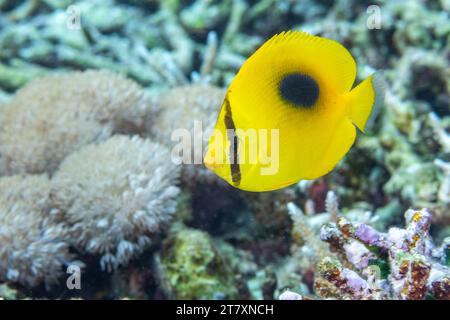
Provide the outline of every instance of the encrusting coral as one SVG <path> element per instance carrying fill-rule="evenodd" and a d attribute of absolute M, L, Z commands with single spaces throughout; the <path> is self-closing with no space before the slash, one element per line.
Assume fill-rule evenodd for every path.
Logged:
<path fill-rule="evenodd" d="M 63 267 L 77 262 L 73 261 L 73 257 L 69 252 L 69 243 L 64 240 L 65 228 L 60 224 L 52 224 L 47 216 L 50 205 L 50 181 L 46 175 L 0 177 L 0 282 L 14 282 L 30 288 L 43 284 L 48 287 L 57 283 L 64 272 Z"/>
<path fill-rule="evenodd" d="M 179 175 L 179 168 L 171 162 L 169 151 L 164 147 L 147 139 L 117 135 L 104 142 L 85 146 L 65 159 L 53 177 L 51 194 L 54 207 L 52 211 L 55 220 L 60 220 L 65 224 L 73 244 L 82 251 L 101 256 L 102 269 L 113 270 L 119 266 L 127 264 L 129 260 L 149 245 L 153 238 L 171 218 L 176 206 L 175 198 L 180 190 L 175 186 Z"/>
<path fill-rule="evenodd" d="M 132 128 L 142 126 L 146 114 L 149 108 L 149 103 L 141 87 L 134 82 L 119 75 L 108 71 L 86 71 L 47 76 L 31 82 L 21 89 L 17 93 L 9 102 L 0 109 L 0 175 L 53 172 L 67 155 L 88 143 L 105 140 L 114 132 L 128 131 Z"/>

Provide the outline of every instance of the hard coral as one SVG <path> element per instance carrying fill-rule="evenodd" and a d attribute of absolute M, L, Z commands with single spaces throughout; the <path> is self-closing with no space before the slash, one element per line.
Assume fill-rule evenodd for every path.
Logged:
<path fill-rule="evenodd" d="M 54 211 L 56 216 L 66 224 L 75 246 L 86 252 L 101 255 L 101 265 L 103 269 L 112 270 L 127 263 L 134 255 L 142 251 L 166 223 L 170 221 L 175 209 L 175 198 L 179 190 L 175 185 L 179 174 L 178 167 L 171 162 L 169 151 L 161 145 L 136 136 L 130 137 L 117 135 L 101 143 L 88 145 L 67 157 L 53 177 L 52 199 L 55 205 Z"/>
<path fill-rule="evenodd" d="M 0 109 L 0 175 L 53 172 L 67 155 L 84 145 L 91 142 L 104 140 L 110 136 L 112 132 L 125 131 L 141 126 L 149 105 L 140 86 L 122 76 L 106 71 L 87 71 L 47 76 L 33 81 L 18 91 L 12 100 Z"/>
<path fill-rule="evenodd" d="M 335 286 L 338 291 L 338 297 L 356 299 L 424 299 L 430 297 L 436 299 L 450 299 L 450 269 L 439 262 L 443 260 L 441 249 L 435 248 L 429 235 L 429 230 L 431 222 L 431 214 L 426 210 L 410 210 L 405 213 L 407 227 L 403 229 L 393 227 L 386 233 L 382 233 L 365 224 L 352 222 L 342 217 L 338 219 L 337 223 L 331 223 L 324 226 L 321 231 L 321 238 L 329 243 L 333 251 L 340 252 L 344 260 L 343 265 L 335 259 L 325 258 L 319 266 L 320 277 Z M 329 291 L 323 289 L 320 281 L 316 283 L 317 293 L 325 297 L 329 297 Z M 344 262 L 348 267 L 343 266 Z"/>
<path fill-rule="evenodd" d="M 52 224 L 47 216 L 50 205 L 50 181 L 44 174 L 37 176 L 14 176 L 0 178 L 0 282 L 7 281 L 18 283 L 30 289 L 44 283 L 47 287 L 55 284 L 63 272 L 63 266 L 72 263 L 72 255 L 68 253 L 69 244 L 62 239 L 66 231 L 61 224 Z"/>

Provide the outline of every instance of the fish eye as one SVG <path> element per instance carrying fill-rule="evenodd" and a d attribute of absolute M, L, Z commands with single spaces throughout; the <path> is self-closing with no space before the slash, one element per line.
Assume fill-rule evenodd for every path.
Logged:
<path fill-rule="evenodd" d="M 307 75 L 300 73 L 291 73 L 286 75 L 281 79 L 279 87 L 279 91 L 282 99 L 297 107 L 304 107 L 309 108 L 313 106 L 317 100 L 319 95 L 319 87 L 316 81 L 311 77 Z"/>

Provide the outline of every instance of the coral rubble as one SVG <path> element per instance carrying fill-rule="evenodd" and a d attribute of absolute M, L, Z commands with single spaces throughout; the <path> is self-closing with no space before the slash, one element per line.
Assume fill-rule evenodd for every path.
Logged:
<path fill-rule="evenodd" d="M 409 209 L 405 214 L 406 225 L 405 229 L 394 227 L 390 228 L 387 233 L 379 232 L 368 225 L 361 223 L 353 223 L 343 217 L 339 218 L 337 222 L 324 225 L 321 230 L 321 238 L 330 244 L 332 250 L 339 253 L 345 260 L 345 264 L 327 257 L 320 264 L 318 268 L 320 278 L 332 283 L 336 287 L 339 298 L 362 299 L 411 299 L 415 300 L 429 298 L 450 300 L 450 269 L 440 262 L 442 253 L 434 246 L 429 234 L 431 215 L 426 209 L 420 210 Z M 323 287 L 320 279 L 315 284 L 319 294 L 324 297 L 329 296 L 329 291 Z M 348 268 L 343 265 L 349 264 Z"/>
<path fill-rule="evenodd" d="M 101 280 L 85 291 L 70 293 L 78 297 L 113 298 L 235 298 L 300 300 L 308 299 L 449 299 L 450 191 L 450 92 L 449 1 L 378 0 L 371 4 L 365 1 L 265 0 L 133 0 L 25 1 L 0 0 L 0 298 L 50 297 L 53 286 L 64 286 L 64 267 L 85 262 L 82 277 Z M 357 82 L 376 71 L 382 73 L 387 83 L 385 104 L 372 113 L 364 135 L 359 135 L 353 148 L 331 173 L 313 181 L 305 181 L 276 192 L 256 194 L 237 191 L 204 168 L 201 163 L 177 165 L 171 162 L 178 141 L 172 141 L 174 129 L 186 130 L 193 138 L 188 158 L 198 160 L 207 141 L 196 136 L 195 120 L 206 130 L 213 127 L 228 86 L 247 57 L 273 34 L 289 29 L 299 29 L 339 41 L 351 52 L 358 66 Z M 406 228 L 398 228 L 406 219 Z"/>

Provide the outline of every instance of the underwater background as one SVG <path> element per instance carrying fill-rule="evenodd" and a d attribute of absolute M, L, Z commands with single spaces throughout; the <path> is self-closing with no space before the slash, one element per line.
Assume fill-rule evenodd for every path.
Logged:
<path fill-rule="evenodd" d="M 353 1 L 307 0 L 123 0 L 32 0 L 22 1 L 0 0 L 0 300 L 29 298 L 146 299 L 450 299 L 450 32 L 450 0 Z M 177 165 L 171 161 L 171 133 L 178 128 L 193 129 L 194 120 L 213 128 L 227 88 L 244 61 L 271 36 L 285 30 L 301 30 L 339 41 L 351 52 L 358 66 L 357 83 L 379 69 L 386 80 L 385 102 L 336 168 L 326 176 L 272 192 L 256 193 L 237 190 L 200 165 Z"/>

